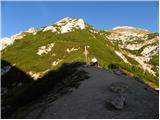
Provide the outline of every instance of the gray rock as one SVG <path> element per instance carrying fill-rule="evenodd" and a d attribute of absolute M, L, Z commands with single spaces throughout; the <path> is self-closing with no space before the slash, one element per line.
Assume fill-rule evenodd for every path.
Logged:
<path fill-rule="evenodd" d="M 123 73 L 121 71 L 117 70 L 113 70 L 113 73 L 117 75 L 121 75 Z"/>
<path fill-rule="evenodd" d="M 109 86 L 109 90 L 114 93 L 122 93 L 127 92 L 128 88 L 128 85 L 126 83 L 122 82 L 115 82 L 117 83 L 113 83 Z"/>
<path fill-rule="evenodd" d="M 122 95 L 118 95 L 120 94 L 112 96 L 108 99 L 110 100 L 105 101 L 108 102 L 106 103 L 112 105 L 112 108 L 113 106 L 116 110 L 120 110 L 123 109 L 126 104 L 126 96 Z"/>

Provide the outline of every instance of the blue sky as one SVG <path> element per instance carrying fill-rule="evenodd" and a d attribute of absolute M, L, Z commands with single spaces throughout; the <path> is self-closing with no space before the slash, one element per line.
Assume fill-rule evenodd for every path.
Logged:
<path fill-rule="evenodd" d="M 52 24 L 56 22 L 65 17 L 82 18 L 84 19 L 84 21 L 93 26 L 97 29 L 112 29 L 113 27 L 126 25 L 129 26 L 133 26 L 148 29 L 152 31 L 157 32 L 158 30 L 158 1 L 146 1 L 141 2 L 135 1 L 131 2 L 127 1 L 123 2 L 111 2 L 107 1 L 95 2 L 60 2 L 52 2 L 54 1 L 46 2 L 35 2 L 31 1 L 25 2 L 18 2 L 8 1 L 6 2 L 2 2 L 1 6 L 2 14 L 2 37 L 8 37 L 18 32 L 24 31 L 31 27 L 40 27 Z"/>

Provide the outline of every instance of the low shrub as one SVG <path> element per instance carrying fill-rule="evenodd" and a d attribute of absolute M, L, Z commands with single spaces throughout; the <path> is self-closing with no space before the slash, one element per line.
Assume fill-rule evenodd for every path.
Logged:
<path fill-rule="evenodd" d="M 113 69 L 118 69 L 119 67 L 119 65 L 115 63 L 112 63 L 108 65 L 108 68 Z"/>

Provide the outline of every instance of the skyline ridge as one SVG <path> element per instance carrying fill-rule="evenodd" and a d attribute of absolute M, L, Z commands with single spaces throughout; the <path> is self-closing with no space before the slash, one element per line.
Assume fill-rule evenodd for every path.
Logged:
<path fill-rule="evenodd" d="M 113 28 L 117 26 L 132 26 L 150 30 L 154 32 L 158 32 L 158 2 L 154 1 L 148 2 L 138 1 L 140 2 L 128 2 L 114 2 L 100 1 L 102 2 L 95 1 L 93 2 L 81 1 L 72 2 L 74 1 L 66 2 L 67 1 L 61 2 L 52 2 L 50 1 L 46 2 L 38 1 L 40 2 L 35 1 L 29 2 L 16 2 L 10 1 L 7 2 L 3 1 L 1 5 L 2 7 L 2 37 L 10 36 L 17 33 L 21 31 L 25 31 L 27 29 L 31 27 L 38 28 L 45 25 L 50 25 L 67 16 L 70 17 L 78 18 L 82 18 L 88 23 L 94 26 L 94 28 L 99 29 L 105 29 L 107 30 Z"/>
<path fill-rule="evenodd" d="M 155 32 L 144 28 L 142 28 L 135 26 L 128 26 L 126 25 L 122 26 L 124 25 L 118 26 L 116 26 L 110 29 L 97 29 L 92 25 L 88 23 L 86 23 L 84 19 L 82 18 L 72 18 L 67 16 L 61 19 L 56 22 L 55 22 L 52 24 L 48 25 L 44 25 L 40 27 L 32 27 L 28 28 L 24 31 L 20 31 L 10 36 L 1 37 L 1 39 L 13 37 L 12 36 L 19 33 L 28 31 L 28 30 L 33 28 L 34 29 L 39 29 L 47 26 L 51 26 L 57 24 L 57 23 L 62 21 L 66 19 L 82 19 L 84 22 L 85 23 L 89 25 L 91 25 L 94 29 L 99 30 L 113 30 L 118 28 L 122 28 L 126 27 L 127 28 L 138 29 L 151 32 Z"/>

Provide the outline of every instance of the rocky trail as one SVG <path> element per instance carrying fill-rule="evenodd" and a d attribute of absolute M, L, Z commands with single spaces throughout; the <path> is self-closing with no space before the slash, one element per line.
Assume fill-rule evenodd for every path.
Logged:
<path fill-rule="evenodd" d="M 66 118 L 70 119 L 75 118 L 79 119 L 86 118 L 84 119 L 91 118 L 95 119 L 98 118 L 102 118 L 106 119 L 113 118 L 158 118 L 159 114 L 159 102 L 158 95 L 159 93 L 153 90 L 146 85 L 132 77 L 132 78 L 115 70 L 107 70 L 99 68 L 88 66 L 90 67 L 82 67 L 88 74 L 90 78 L 80 82 L 82 83 L 80 85 L 78 88 L 70 88 L 69 92 L 65 92 L 65 88 L 60 94 L 62 95 L 58 99 L 54 99 L 55 95 L 51 93 L 53 92 L 48 93 L 47 97 L 36 101 L 36 102 L 29 104 L 18 110 L 12 115 L 12 118 L 57 118 L 61 118 L 65 119 Z"/>

